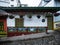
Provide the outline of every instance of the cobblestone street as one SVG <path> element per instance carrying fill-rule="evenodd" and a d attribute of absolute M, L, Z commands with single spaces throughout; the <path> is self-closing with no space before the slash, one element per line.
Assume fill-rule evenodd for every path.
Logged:
<path fill-rule="evenodd" d="M 19 37 L 17 36 L 17 37 L 11 37 L 7 39 L 5 38 L 5 40 L 6 42 L 3 42 L 3 41 L 2 42 L 0 41 L 1 42 L 0 45 L 60 45 L 59 41 L 60 42 L 60 35 L 59 35 L 59 32 L 55 32 L 51 34 L 45 34 L 45 33 L 41 33 L 41 35 L 39 35 L 40 33 L 36 34 L 27 35 L 26 37 L 24 34 L 23 36 L 19 36 Z M 32 37 L 29 38 L 29 36 L 32 36 Z M 33 37 L 32 35 L 34 35 L 35 37 Z M 22 37 L 24 37 L 23 39 Z M 44 35 L 43 35 L 44 34 Z M 38 35 L 38 36 L 37 35 Z M 18 37 L 18 38 L 17 37 Z M 15 38 L 15 39 L 14 39 Z M 19 39 L 18 39 L 19 38 Z"/>

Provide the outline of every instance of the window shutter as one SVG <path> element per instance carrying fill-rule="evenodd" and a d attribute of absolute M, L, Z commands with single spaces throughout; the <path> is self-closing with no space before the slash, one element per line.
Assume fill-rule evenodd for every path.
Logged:
<path fill-rule="evenodd" d="M 24 19 L 22 18 L 16 18 L 15 21 L 15 27 L 24 27 L 24 25 L 23 22 L 24 24 Z"/>

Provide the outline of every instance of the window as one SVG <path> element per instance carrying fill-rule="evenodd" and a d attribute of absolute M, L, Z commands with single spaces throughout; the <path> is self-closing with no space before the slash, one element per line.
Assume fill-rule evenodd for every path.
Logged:
<path fill-rule="evenodd" d="M 44 27 L 40 27 L 39 29 L 38 27 L 38 32 L 45 32 L 46 30 L 46 28 Z"/>
<path fill-rule="evenodd" d="M 15 0 L 10 0 L 13 1 Z"/>
<path fill-rule="evenodd" d="M 20 0 L 18 0 L 18 3 L 20 3 Z"/>
<path fill-rule="evenodd" d="M 11 7 L 14 7 L 14 5 L 11 5 Z"/>
<path fill-rule="evenodd" d="M 8 32 L 16 32 L 18 30 L 16 28 L 12 27 L 8 27 Z"/>
<path fill-rule="evenodd" d="M 43 0 L 47 2 L 52 1 L 50 0 Z"/>
<path fill-rule="evenodd" d="M 28 32 L 36 32 L 36 28 L 28 28 Z"/>
<path fill-rule="evenodd" d="M 18 32 L 26 32 L 26 28 L 18 28 L 18 30 L 17 28 Z"/>

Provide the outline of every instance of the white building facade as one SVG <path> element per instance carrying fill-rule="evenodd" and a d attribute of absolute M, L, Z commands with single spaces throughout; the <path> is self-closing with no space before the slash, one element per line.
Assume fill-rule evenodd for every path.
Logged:
<path fill-rule="evenodd" d="M 60 7 L 60 0 L 41 0 L 41 4 L 40 2 L 39 7 Z"/>
<path fill-rule="evenodd" d="M 41 4 L 40 2 L 39 7 L 60 7 L 60 0 L 41 0 Z M 54 30 L 56 30 L 60 29 L 60 15 L 58 16 L 53 16 L 54 22 L 53 21 L 54 25 Z M 55 12 L 58 13 L 56 12 L 60 13 L 60 11 Z"/>
<path fill-rule="evenodd" d="M 20 0 L 0 0 L 0 6 L 3 7 L 19 7 L 20 5 Z"/>
<path fill-rule="evenodd" d="M 23 26 L 26 27 L 47 27 L 47 19 L 44 15 L 40 14 L 40 18 L 37 17 L 38 14 L 34 14 L 33 13 L 32 18 L 30 18 L 26 15 L 28 15 L 27 13 L 24 17 L 23 15 L 24 22 L 23 20 Z M 12 18 L 11 20 L 8 16 L 7 21 L 7 27 L 15 27 L 15 23 L 16 19 L 15 21 L 16 18 L 20 19 L 20 17 L 21 16 L 18 15 L 14 16 L 13 20 Z M 41 20 L 46 20 L 44 22 Z"/>

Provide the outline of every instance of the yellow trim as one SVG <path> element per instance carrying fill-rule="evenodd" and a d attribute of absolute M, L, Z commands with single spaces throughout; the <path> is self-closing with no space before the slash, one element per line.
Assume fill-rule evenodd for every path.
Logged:
<path fill-rule="evenodd" d="M 7 37 L 7 35 L 0 35 L 0 37 Z"/>
<path fill-rule="evenodd" d="M 0 34 L 7 34 L 7 32 L 0 32 Z"/>
<path fill-rule="evenodd" d="M 54 28 L 54 30 L 59 30 L 60 28 L 60 27 L 56 27 L 58 28 Z M 54 22 L 54 24 L 59 24 L 60 22 Z"/>
<path fill-rule="evenodd" d="M 60 30 L 60 27 L 56 28 L 53 29 L 55 30 Z"/>
<path fill-rule="evenodd" d="M 54 21 L 53 23 L 53 31 L 54 29 Z"/>

